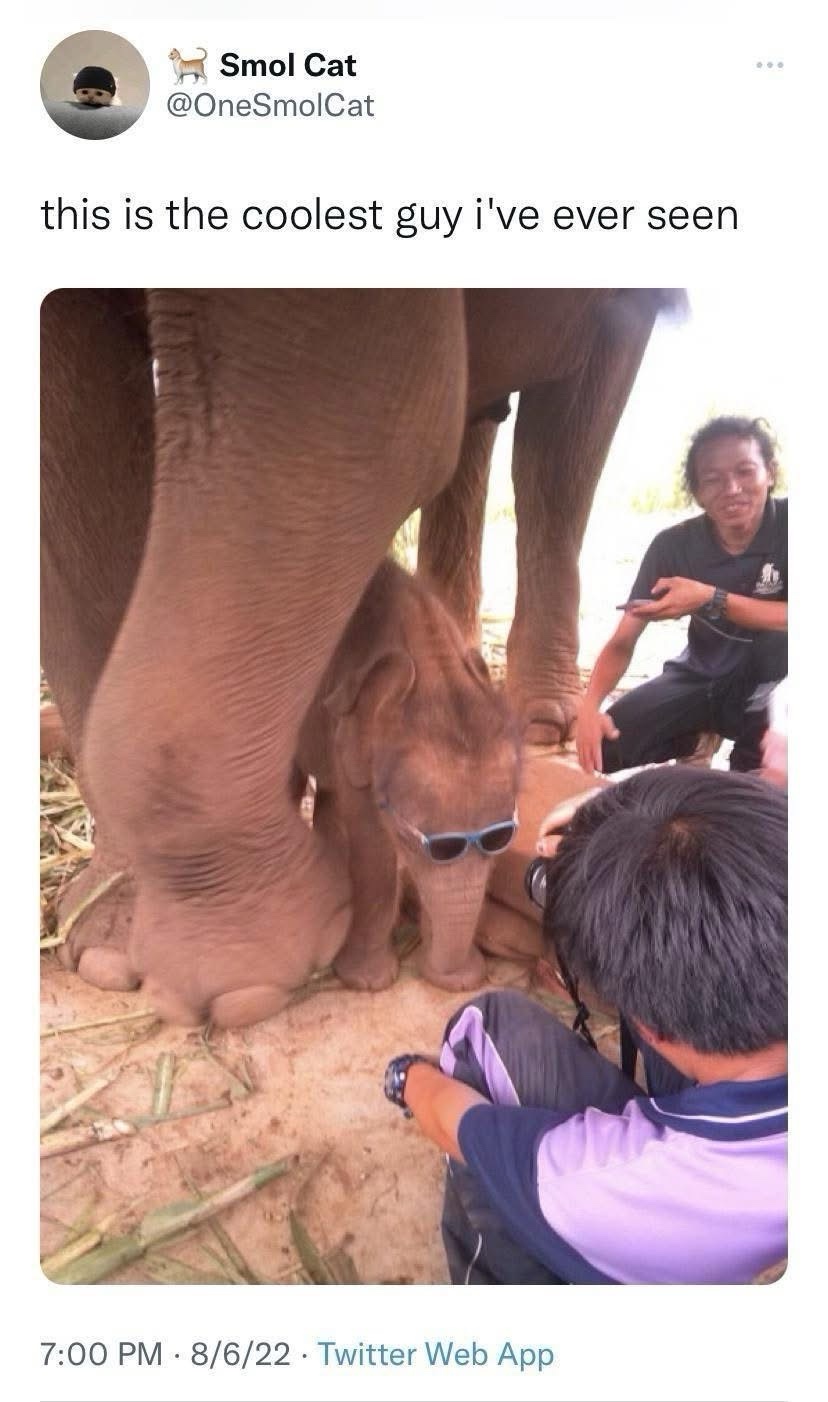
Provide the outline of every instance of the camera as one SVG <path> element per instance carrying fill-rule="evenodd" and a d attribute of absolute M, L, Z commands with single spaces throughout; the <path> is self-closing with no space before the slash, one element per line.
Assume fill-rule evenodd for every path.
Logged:
<path fill-rule="evenodd" d="M 549 860 L 543 857 L 536 857 L 530 863 L 526 869 L 524 876 L 524 887 L 527 895 L 532 902 L 543 911 L 546 906 L 546 896 L 548 876 Z"/>
<path fill-rule="evenodd" d="M 530 862 L 524 873 L 524 889 L 530 901 L 542 910 L 544 933 L 554 956 L 553 972 L 573 1003 L 576 1011 L 572 1029 L 581 1035 L 590 1047 L 597 1051 L 597 1046 L 588 1025 L 590 1011 L 580 995 L 577 979 L 573 977 L 562 951 L 547 910 L 547 893 L 549 888 L 550 872 L 554 859 L 538 856 Z M 569 832 L 568 826 L 562 832 Z"/>
<path fill-rule="evenodd" d="M 524 888 L 528 897 L 541 911 L 545 913 L 549 874 L 555 857 L 544 857 L 538 856 L 530 862 L 524 874 Z M 572 829 L 571 820 L 555 831 L 554 836 L 561 838 L 568 836 Z"/>

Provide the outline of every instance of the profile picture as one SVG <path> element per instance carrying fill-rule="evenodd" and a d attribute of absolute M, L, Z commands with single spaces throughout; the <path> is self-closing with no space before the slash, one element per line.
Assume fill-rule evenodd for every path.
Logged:
<path fill-rule="evenodd" d="M 61 41 L 48 55 L 41 73 L 41 96 L 45 109 L 55 124 L 70 134 L 85 140 L 107 139 L 125 132 L 139 119 L 148 101 L 150 83 L 147 66 L 138 50 L 122 36 L 104 30 L 86 30 L 74 34 Z"/>

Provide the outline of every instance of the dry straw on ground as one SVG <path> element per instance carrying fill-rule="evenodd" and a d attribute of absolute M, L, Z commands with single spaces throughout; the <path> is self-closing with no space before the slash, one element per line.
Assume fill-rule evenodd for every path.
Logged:
<path fill-rule="evenodd" d="M 247 1177 L 205 1195 L 191 1182 L 192 1200 L 170 1203 L 147 1212 L 131 1230 L 118 1229 L 118 1213 L 94 1222 L 83 1220 L 68 1228 L 62 1246 L 40 1262 L 47 1277 L 63 1283 L 93 1283 L 141 1259 L 147 1278 L 166 1283 L 265 1284 L 250 1267 L 217 1217 L 224 1209 L 296 1166 L 293 1157 L 254 1169 Z M 139 1113 L 128 1105 L 115 1117 L 95 1111 L 92 1101 L 115 1083 L 132 1048 L 154 1037 L 160 1026 L 151 1009 L 143 1008 L 114 1015 L 44 1027 L 41 1034 L 46 1046 L 58 1039 L 61 1063 L 79 1089 L 44 1112 L 41 1122 L 41 1157 L 60 1157 L 141 1132 L 146 1127 L 217 1112 L 255 1091 L 245 1064 L 229 1069 L 215 1053 L 205 1035 L 199 1054 L 213 1062 L 228 1086 L 220 1097 L 207 1103 L 171 1105 L 177 1068 L 175 1056 L 167 1050 L 157 1055 L 150 1110 Z M 90 860 L 94 850 L 94 822 L 78 789 L 72 760 L 54 754 L 40 763 L 40 947 L 47 955 L 66 940 L 75 921 L 122 878 L 120 872 L 109 878 L 59 921 L 58 906 L 68 884 Z M 293 1212 L 290 1225 L 296 1256 L 280 1278 L 298 1283 L 358 1283 L 356 1267 L 342 1244 L 323 1256 L 303 1221 Z M 116 1036 L 122 1049 L 89 1080 L 85 1075 L 86 1051 L 74 1052 L 79 1037 L 89 1033 Z M 208 1235 L 201 1245 L 210 1270 L 201 1271 L 174 1255 L 174 1243 L 201 1227 Z M 319 971 L 295 997 L 298 1002 L 338 983 L 328 970 Z M 45 684 L 41 690 L 41 702 L 50 700 Z M 173 1255 L 159 1248 L 173 1246 Z"/>
<path fill-rule="evenodd" d="M 50 948 L 58 941 L 57 903 L 67 884 L 88 862 L 94 852 L 94 827 L 92 818 L 81 796 L 74 777 L 74 768 L 70 761 L 59 756 L 52 756 L 40 761 L 40 917 L 41 947 Z"/>

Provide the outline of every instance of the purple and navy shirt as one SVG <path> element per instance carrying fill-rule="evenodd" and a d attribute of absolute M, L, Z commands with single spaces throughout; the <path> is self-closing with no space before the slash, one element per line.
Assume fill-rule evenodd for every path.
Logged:
<path fill-rule="evenodd" d="M 634 1096 L 619 1114 L 593 1108 L 565 1117 L 548 1110 L 505 1104 L 473 1106 L 461 1118 L 458 1134 L 460 1149 L 514 1239 L 558 1276 L 577 1284 L 748 1283 L 762 1270 L 785 1256 L 787 1239 L 787 1076 L 763 1080 L 694 1086 L 668 1096 Z"/>

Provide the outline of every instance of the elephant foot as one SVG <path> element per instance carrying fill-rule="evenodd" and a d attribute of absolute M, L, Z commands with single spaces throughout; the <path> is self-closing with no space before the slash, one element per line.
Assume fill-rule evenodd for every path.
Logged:
<path fill-rule="evenodd" d="M 185 991 L 178 991 L 154 978 L 148 978 L 143 985 L 143 992 L 148 1004 L 164 1021 L 183 1026 L 196 1026 L 207 1023 L 221 1029 L 237 1028 L 254 1024 L 265 1020 L 281 1011 L 290 999 L 290 990 L 267 984 L 255 985 L 218 994 L 209 1004 L 199 1005 L 188 998 Z"/>
<path fill-rule="evenodd" d="M 365 951 L 345 949 L 336 959 L 333 966 L 337 975 L 348 988 L 363 991 L 379 991 L 393 985 L 399 973 L 399 960 L 392 950 L 388 949 L 366 955 Z"/>
<path fill-rule="evenodd" d="M 540 921 L 510 908 L 491 896 L 487 896 L 476 936 L 478 944 L 487 954 L 520 962 L 534 963 L 544 955 L 544 945 Z"/>
<path fill-rule="evenodd" d="M 209 1010 L 209 1022 L 220 1028 L 236 1028 L 263 1021 L 279 1013 L 290 1000 L 290 991 L 273 985 L 257 985 L 221 994 L 213 1000 Z"/>
<path fill-rule="evenodd" d="M 189 1027 L 209 1022 L 220 1028 L 236 1028 L 260 1022 L 280 1012 L 313 972 L 330 964 L 341 947 L 353 920 L 349 885 L 332 852 L 324 853 L 316 838 L 301 833 L 303 847 L 295 862 L 280 863 L 267 883 L 260 871 L 234 894 L 186 899 L 142 880 L 129 945 L 130 960 L 142 978 L 145 1002 L 165 1021 Z"/>
<path fill-rule="evenodd" d="M 472 947 L 462 964 L 447 969 L 433 963 L 425 951 L 422 955 L 419 966 L 422 977 L 431 983 L 446 990 L 459 992 L 478 988 L 487 981 L 487 971 L 485 959 L 476 947 Z"/>
<path fill-rule="evenodd" d="M 353 921 L 349 882 L 335 855 L 302 829 L 295 861 L 279 863 L 268 886 L 257 869 L 256 880 L 242 881 L 236 897 L 215 899 L 203 892 L 195 899 L 181 897 L 142 878 L 139 884 L 98 854 L 66 894 L 60 920 L 75 918 L 68 939 L 58 950 L 60 961 L 96 987 L 113 990 L 142 989 L 144 1003 L 167 1022 L 193 1027 L 208 1021 L 221 1028 L 242 1027 L 278 1014 L 314 971 L 330 964 L 341 948 Z"/>
<path fill-rule="evenodd" d="M 135 989 L 140 981 L 127 953 L 134 912 L 135 886 L 132 877 L 116 862 L 103 855 L 98 847 L 90 863 L 70 884 L 60 902 L 58 910 L 59 927 L 71 926 L 67 940 L 57 950 L 58 959 L 64 968 L 77 972 L 87 982 L 101 989 L 123 991 Z"/>
<path fill-rule="evenodd" d="M 138 987 L 140 982 L 138 975 L 132 968 L 125 951 L 109 946 L 88 947 L 81 953 L 77 967 L 78 974 L 87 983 L 102 990 L 117 991 L 131 991 Z"/>
<path fill-rule="evenodd" d="M 524 743 L 545 746 L 558 746 L 564 744 L 572 735 L 580 701 L 580 694 L 566 694 L 551 698 L 521 700 L 513 699 L 513 704 L 521 720 Z"/>

